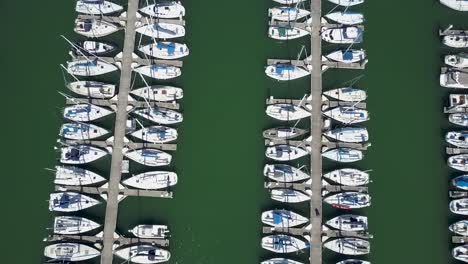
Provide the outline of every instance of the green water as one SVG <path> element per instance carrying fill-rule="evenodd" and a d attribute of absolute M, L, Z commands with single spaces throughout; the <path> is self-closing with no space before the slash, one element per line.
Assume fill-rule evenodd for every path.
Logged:
<path fill-rule="evenodd" d="M 185 94 L 183 102 L 184 122 L 181 127 L 174 167 L 179 175 L 179 183 L 173 190 L 176 196 L 172 201 L 146 198 L 127 198 L 120 205 L 118 228 L 121 233 L 138 223 L 153 222 L 169 223 L 172 233 L 170 249 L 173 255 L 170 263 L 225 263 L 258 263 L 261 259 L 272 256 L 260 248 L 261 228 L 259 217 L 261 210 L 274 207 L 263 187 L 262 168 L 264 164 L 262 130 L 274 124 L 264 113 L 264 99 L 269 96 L 298 98 L 308 91 L 308 78 L 288 84 L 273 82 L 262 73 L 267 58 L 294 58 L 306 39 L 283 44 L 266 38 L 267 8 L 273 5 L 270 1 L 207 1 L 186 1 L 188 34 L 185 40 L 192 52 L 184 65 L 182 78 L 172 83 L 183 86 Z M 454 174 L 446 169 L 442 135 L 448 127 L 445 116 L 440 112 L 448 94 L 438 84 L 438 74 L 442 55 L 449 51 L 440 44 L 436 31 L 450 23 L 468 28 L 468 21 L 461 14 L 441 6 L 436 1 L 369 1 L 361 9 L 367 18 L 364 42 L 370 61 L 364 72 L 330 71 L 324 75 L 324 89 L 332 88 L 360 75 L 365 74 L 357 84 L 369 92 L 368 108 L 371 112 L 371 121 L 367 122 L 373 144 L 364 161 L 356 165 L 363 169 L 373 169 L 371 189 L 374 205 L 367 211 L 373 235 L 371 261 L 382 264 L 407 263 L 449 263 L 450 246 L 447 225 L 456 219 L 448 218 L 447 197 L 448 177 Z M 59 34 L 71 36 L 74 17 L 73 1 L 56 1 L 49 3 L 38 1 L 0 1 L 2 31 L 0 66 L 2 81 L 2 187 L 2 263 L 42 263 L 43 238 L 53 218 L 47 209 L 48 193 L 53 190 L 52 175 L 42 168 L 54 166 L 57 157 L 53 149 L 61 119 L 60 110 L 63 106 L 63 99 L 56 91 L 63 91 L 63 80 L 58 65 L 68 59 L 66 43 L 60 39 Z M 103 205 L 84 213 L 90 218 L 100 220 L 105 209 Z M 92 167 L 105 174 L 108 159 Z M 337 258 L 326 251 L 327 263 L 335 263 Z M 331 216 L 337 213 L 326 208 L 325 215 Z M 333 46 L 324 44 L 325 50 L 334 50 Z M 296 209 L 305 214 L 306 205 Z"/>

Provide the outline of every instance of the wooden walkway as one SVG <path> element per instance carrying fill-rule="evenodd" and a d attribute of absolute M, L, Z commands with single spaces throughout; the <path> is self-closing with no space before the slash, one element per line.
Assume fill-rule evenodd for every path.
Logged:
<path fill-rule="evenodd" d="M 102 99 L 80 98 L 66 98 L 66 105 L 83 104 L 91 104 L 99 106 L 108 107 L 112 108 L 114 111 L 117 109 L 118 101 L 118 95 L 108 100 Z M 170 102 L 163 102 L 147 101 L 149 102 L 141 101 L 137 101 L 129 95 L 127 100 L 129 105 L 133 107 L 132 108 L 136 107 L 137 108 L 147 108 L 148 106 L 165 108 L 175 110 L 179 110 L 180 106 L 176 101 Z"/>
<path fill-rule="evenodd" d="M 181 67 L 183 66 L 183 62 L 178 60 L 163 60 L 151 58 L 141 58 L 134 54 L 133 54 L 132 58 L 132 62 L 139 64 L 137 65 L 146 66 L 152 65 L 154 64 L 170 66 Z M 118 64 L 122 62 L 122 53 L 120 53 L 115 57 L 98 57 L 98 60 L 111 64 Z M 93 57 L 89 57 L 87 58 L 83 56 L 73 56 L 73 61 L 84 60 L 93 59 Z"/>
<path fill-rule="evenodd" d="M 149 148 L 153 148 L 165 151 L 176 151 L 178 145 L 174 144 L 166 144 L 144 143 L 136 143 L 128 140 L 125 137 L 123 145 L 132 149 Z M 114 145 L 114 141 L 110 140 L 106 141 L 102 141 L 82 140 L 66 140 L 63 142 L 67 145 L 91 145 L 102 148 L 113 147 Z"/>
<path fill-rule="evenodd" d="M 118 188 L 118 195 L 131 196 L 145 197 L 162 198 L 173 198 L 173 193 L 169 191 L 153 190 L 133 189 L 123 188 L 125 189 Z M 75 186 L 56 186 L 55 189 L 57 191 L 71 191 L 83 193 L 87 194 L 100 195 L 108 195 L 109 191 L 109 188 L 97 187 Z"/>
<path fill-rule="evenodd" d="M 159 19 L 161 18 L 155 19 L 156 18 L 150 19 L 152 18 L 141 16 L 138 12 L 135 18 L 130 19 L 128 16 L 128 11 L 127 13 L 127 17 L 123 16 L 97 16 L 81 14 L 76 17 L 79 19 L 95 19 L 100 20 L 111 23 L 118 24 L 124 24 L 122 23 L 123 21 L 126 25 L 129 21 L 139 22 L 139 26 L 142 26 L 149 23 L 165 23 L 181 25 L 185 26 L 185 21 L 182 19 Z"/>
<path fill-rule="evenodd" d="M 51 235 L 44 239 L 49 242 L 62 241 L 82 241 L 90 243 L 103 243 L 103 237 L 92 236 L 76 235 Z M 165 247 L 169 246 L 169 240 L 165 239 L 152 239 L 132 238 L 120 237 L 118 238 L 114 238 L 114 243 L 120 246 L 128 245 L 138 243 L 143 243 L 152 244 Z"/>

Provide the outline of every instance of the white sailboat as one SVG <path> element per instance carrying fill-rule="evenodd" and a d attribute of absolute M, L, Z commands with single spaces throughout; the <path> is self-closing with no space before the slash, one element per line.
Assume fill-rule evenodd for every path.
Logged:
<path fill-rule="evenodd" d="M 335 229 L 337 229 L 345 231 L 349 231 L 353 232 L 364 231 L 368 229 L 368 218 L 365 216 L 363 216 L 347 214 L 348 215 L 341 215 L 333 218 L 327 221 L 326 224 L 331 227 Z"/>
<path fill-rule="evenodd" d="M 263 133 L 263 137 L 270 139 L 283 140 L 295 138 L 303 135 L 307 133 L 307 130 L 294 127 L 275 127 L 277 128 L 272 128 L 264 130 Z"/>
<path fill-rule="evenodd" d="M 99 127 L 95 125 L 83 123 L 64 123 L 61 127 L 59 135 L 67 139 L 78 140 L 88 140 L 97 138 L 101 137 L 110 133 L 110 131 L 106 129 Z"/>
<path fill-rule="evenodd" d="M 160 101 L 162 102 L 178 100 L 183 98 L 183 90 L 180 88 L 171 86 L 163 85 L 155 85 L 151 86 L 148 86 L 136 89 L 131 91 L 131 94 L 135 95 L 139 97 L 154 101 Z"/>
<path fill-rule="evenodd" d="M 79 104 L 68 106 L 64 108 L 63 117 L 70 120 L 77 122 L 87 122 L 96 120 L 104 117 L 109 115 L 113 113 L 112 111 L 95 105 L 84 103 L 86 104 Z"/>
<path fill-rule="evenodd" d="M 75 146 L 65 146 L 60 148 L 61 155 L 60 156 L 60 162 L 64 164 L 84 164 L 92 162 L 101 158 L 107 155 L 107 151 L 88 145 L 77 145 Z"/>
<path fill-rule="evenodd" d="M 468 54 L 464 53 L 459 53 L 461 54 L 453 55 L 446 55 L 444 58 L 444 63 L 448 65 L 457 68 L 468 68 Z"/>
<path fill-rule="evenodd" d="M 450 114 L 448 118 L 451 123 L 461 126 L 468 126 L 468 113 L 453 113 L 455 114 Z"/>
<path fill-rule="evenodd" d="M 274 20 L 283 21 L 294 21 L 299 20 L 309 15 L 310 15 L 310 11 L 298 8 L 296 7 L 283 6 L 279 7 L 274 7 L 269 9 L 268 12 L 269 16 Z"/>
<path fill-rule="evenodd" d="M 94 230 L 100 227 L 101 225 L 93 221 L 86 218 L 75 216 L 56 216 L 54 220 L 54 225 L 53 229 L 55 234 L 70 235 L 80 234 Z"/>
<path fill-rule="evenodd" d="M 329 249 L 337 253 L 347 255 L 364 255 L 370 253 L 370 243 L 366 240 L 361 239 L 357 238 L 348 237 L 344 237 L 327 242 L 323 244 L 324 247 Z"/>
<path fill-rule="evenodd" d="M 468 131 L 449 131 L 448 133 L 447 131 L 445 138 L 447 143 L 448 143 L 457 147 L 462 148 L 468 148 Z"/>
<path fill-rule="evenodd" d="M 353 107 L 344 107 L 340 106 L 342 107 L 337 107 L 327 111 L 323 112 L 324 115 L 329 117 L 339 122 L 346 124 L 354 124 L 364 122 L 368 120 L 369 120 L 369 115 L 367 111 L 367 110 L 355 108 Z"/>
<path fill-rule="evenodd" d="M 99 0 L 78 0 L 76 4 L 76 9 L 75 7 L 76 12 L 85 14 L 94 15 L 105 15 L 107 14 L 119 12 L 123 10 L 123 7 L 119 5 L 109 1 Z"/>
<path fill-rule="evenodd" d="M 73 192 L 59 192 L 57 193 L 51 193 L 49 200 L 49 210 L 59 212 L 74 212 L 86 209 L 101 203 L 99 201 L 90 197 L 79 193 Z"/>
<path fill-rule="evenodd" d="M 297 159 L 305 156 L 309 153 L 305 150 L 294 146 L 283 144 L 282 145 L 278 145 L 272 146 L 267 148 L 265 154 L 268 158 L 279 161 L 289 161 Z"/>
<path fill-rule="evenodd" d="M 443 37 L 442 42 L 445 45 L 452 48 L 467 48 L 468 46 L 468 35 L 462 34 L 456 34 L 452 35 L 448 35 Z"/>
<path fill-rule="evenodd" d="M 261 246 L 265 249 L 277 253 L 290 253 L 299 251 L 310 247 L 309 243 L 297 238 L 287 235 L 279 234 L 275 234 L 277 235 L 273 235 L 267 236 L 262 238 Z"/>
<path fill-rule="evenodd" d="M 462 215 L 468 215 L 468 198 L 461 198 L 463 199 L 458 199 L 452 200 L 449 204 L 450 211 L 455 214 Z"/>
<path fill-rule="evenodd" d="M 468 73 L 454 69 L 448 69 L 446 70 L 441 72 L 439 81 L 441 86 L 443 87 L 452 88 L 456 88 L 467 89 L 468 87 Z"/>
<path fill-rule="evenodd" d="M 71 74 L 77 76 L 96 76 L 106 74 L 117 70 L 118 69 L 115 65 L 102 61 L 98 59 L 91 60 L 80 60 L 69 62 L 67 62 L 67 71 Z"/>
<path fill-rule="evenodd" d="M 267 66 L 265 71 L 266 75 L 274 79 L 276 79 L 282 81 L 288 81 L 297 79 L 310 75 L 309 71 L 301 67 L 296 66 L 289 64 L 277 64 L 275 65 L 271 65 Z"/>
<path fill-rule="evenodd" d="M 361 28 L 350 26 L 339 28 L 329 28 L 325 26 L 321 28 L 321 36 L 323 40 L 330 43 L 339 44 L 344 44 L 361 43 L 363 40 L 363 32 Z"/>
<path fill-rule="evenodd" d="M 468 263 L 468 245 L 462 245 L 455 247 L 452 251 L 452 255 L 455 259 L 463 262 Z"/>
<path fill-rule="evenodd" d="M 169 261 L 171 255 L 169 251 L 156 247 L 152 245 L 142 244 L 137 244 L 129 247 L 119 248 L 114 251 L 114 254 L 123 259 L 134 263 L 145 264 L 160 263 L 164 262 Z"/>
<path fill-rule="evenodd" d="M 290 259 L 282 258 L 272 258 L 274 259 L 265 260 L 267 261 L 263 261 L 259 264 L 303 264 L 303 263 L 295 261 Z"/>
<path fill-rule="evenodd" d="M 344 163 L 356 162 L 357 161 L 362 160 L 363 156 L 362 150 L 358 150 L 349 148 L 334 148 L 336 149 L 329 150 L 323 153 L 322 154 L 323 157 L 339 162 Z"/>
<path fill-rule="evenodd" d="M 169 232 L 168 226 L 164 225 L 139 225 L 132 228 L 134 229 L 128 230 L 136 237 L 146 239 L 163 239 L 167 237 Z"/>
<path fill-rule="evenodd" d="M 360 13 L 347 11 L 336 11 L 325 15 L 326 18 L 340 24 L 347 25 L 351 25 L 360 24 L 364 22 L 364 15 Z"/>
<path fill-rule="evenodd" d="M 344 127 L 340 128 L 336 128 L 332 130 L 330 130 L 324 133 L 325 136 L 332 139 L 343 142 L 354 143 L 365 142 L 369 140 L 369 137 L 367 129 L 362 127 Z"/>
<path fill-rule="evenodd" d="M 82 41 L 75 43 L 74 52 L 81 55 L 81 53 L 89 54 L 97 56 L 101 56 L 112 52 L 116 50 L 116 46 L 112 45 L 113 44 L 103 42 L 88 40 L 84 41 Z"/>
<path fill-rule="evenodd" d="M 467 172 L 468 170 L 468 154 L 460 154 L 458 155 L 450 156 L 447 161 L 449 167 L 450 167 L 457 170 Z"/>
<path fill-rule="evenodd" d="M 178 180 L 177 174 L 173 172 L 163 171 L 150 171 L 135 175 L 127 179 L 122 182 L 123 184 L 137 189 L 154 190 L 167 188 L 176 184 Z"/>
<path fill-rule="evenodd" d="M 440 3 L 452 9 L 459 11 L 468 11 L 468 1 L 464 0 L 440 0 Z"/>
<path fill-rule="evenodd" d="M 364 0 L 328 0 L 328 1 L 337 5 L 344 6 L 344 7 L 348 7 L 358 5 L 364 3 Z"/>
<path fill-rule="evenodd" d="M 371 205 L 371 199 L 370 195 L 364 193 L 354 192 L 344 192 L 340 193 L 334 194 L 323 199 L 323 201 L 331 205 L 336 208 L 343 209 L 355 209 L 367 207 Z"/>
<path fill-rule="evenodd" d="M 178 134 L 176 129 L 164 126 L 149 126 L 151 127 L 146 127 L 136 131 L 131 134 L 132 136 L 140 139 L 144 141 L 159 144 L 167 143 L 173 141 L 177 140 Z"/>
<path fill-rule="evenodd" d="M 264 167 L 264 176 L 276 181 L 281 182 L 294 182 L 306 180 L 310 178 L 310 176 L 309 175 L 298 168 L 285 164 L 266 164 Z"/>
<path fill-rule="evenodd" d="M 461 220 L 449 226 L 449 230 L 454 233 L 461 236 L 468 236 L 468 220 Z"/>
<path fill-rule="evenodd" d="M 359 186 L 364 185 L 369 183 L 369 174 L 365 172 L 352 168 L 344 168 L 340 169 L 337 169 L 327 173 L 323 175 L 323 177 L 336 183 L 339 184 L 347 186 Z"/>
<path fill-rule="evenodd" d="M 163 1 L 158 3 L 150 5 L 144 7 L 139 10 L 142 13 L 152 17 L 169 19 L 170 18 L 179 18 L 185 16 L 185 9 L 183 5 L 182 5 L 180 1 Z"/>
<path fill-rule="evenodd" d="M 176 111 L 170 109 L 155 107 L 151 109 L 144 108 L 142 109 L 138 109 L 134 111 L 135 114 L 146 119 L 155 123 L 157 123 L 166 125 L 179 123 L 183 121 L 183 115 L 180 113 Z"/>
<path fill-rule="evenodd" d="M 348 64 L 352 63 L 356 63 L 362 61 L 366 58 L 366 55 L 365 50 L 361 49 L 360 50 L 352 49 L 348 49 L 346 50 L 340 50 L 332 52 L 327 55 L 325 55 L 325 57 L 331 60 L 344 63 L 348 63 Z"/>
<path fill-rule="evenodd" d="M 154 79 L 164 80 L 171 79 L 175 78 L 181 75 L 181 70 L 179 67 L 162 65 L 152 64 L 154 65 L 150 65 L 139 67 L 134 69 L 134 71 L 143 75 L 150 77 Z"/>
<path fill-rule="evenodd" d="M 152 38 L 161 39 L 168 39 L 179 38 L 185 36 L 185 28 L 181 25 L 166 23 L 160 22 L 158 23 L 157 23 L 145 25 L 136 29 L 136 32 Z"/>
<path fill-rule="evenodd" d="M 93 81 L 74 81 L 76 82 L 71 82 L 67 84 L 67 88 L 73 92 L 80 95 L 89 97 L 94 98 L 107 99 L 112 98 L 115 94 L 115 85 L 101 82 Z"/>
<path fill-rule="evenodd" d="M 342 101 L 355 102 L 359 102 L 365 100 L 367 97 L 366 91 L 363 90 L 350 87 L 342 87 L 344 88 L 339 88 L 330 90 L 323 93 L 325 95 L 334 99 Z"/>
<path fill-rule="evenodd" d="M 65 242 L 59 243 L 49 245 L 45 247 L 44 252 L 44 256 L 55 260 L 62 261 L 72 261 L 74 262 L 88 260 L 96 257 L 100 255 L 99 250 L 89 246 L 83 244 L 77 243 L 72 243 Z"/>
<path fill-rule="evenodd" d="M 271 199 L 281 202 L 286 203 L 297 203 L 304 202 L 310 200 L 310 195 L 308 192 L 307 194 L 296 190 L 282 188 L 284 189 L 275 189 L 271 190 Z"/>
<path fill-rule="evenodd" d="M 308 223 L 308 218 L 307 218 L 292 211 L 281 209 L 274 209 L 276 210 L 271 210 L 263 212 L 261 216 L 261 219 L 264 224 L 275 227 L 286 227 L 286 228 L 299 226 Z"/>
<path fill-rule="evenodd" d="M 310 117 L 310 112 L 300 107 L 296 106 L 292 104 L 283 103 L 279 103 L 279 104 L 268 105 L 266 109 L 266 114 L 271 117 L 281 121 L 289 121 L 298 120 L 303 118 Z"/>
<path fill-rule="evenodd" d="M 306 0 L 272 0 L 275 2 L 282 4 L 288 5 L 295 4 L 305 1 Z"/>
<path fill-rule="evenodd" d="M 106 36 L 111 34 L 119 30 L 119 27 L 113 24 L 106 22 L 102 20 L 94 19 L 75 19 L 75 25 L 74 30 L 76 33 L 86 37 L 92 38 L 96 38 Z"/>
<path fill-rule="evenodd" d="M 175 42 L 171 42 L 157 41 L 156 43 L 152 43 L 141 47 L 138 50 L 151 57 L 162 59 L 166 59 L 168 60 L 181 58 L 189 55 L 189 50 L 186 44 L 177 43 Z"/>
<path fill-rule="evenodd" d="M 173 157 L 169 154 L 160 150 L 152 148 L 145 148 L 134 150 L 130 150 L 124 147 L 123 153 L 126 157 L 136 162 L 144 165 L 153 167 L 158 166 L 166 166 L 170 164 Z"/>
<path fill-rule="evenodd" d="M 280 40 L 288 40 L 297 39 L 305 36 L 311 34 L 306 30 L 298 27 L 290 26 L 270 26 L 268 30 L 268 36 L 273 39 Z"/>
<path fill-rule="evenodd" d="M 56 166 L 55 168 L 56 170 L 54 183 L 57 185 L 81 186 L 91 185 L 104 182 L 107 179 L 93 172 L 79 167 L 69 166 Z"/>

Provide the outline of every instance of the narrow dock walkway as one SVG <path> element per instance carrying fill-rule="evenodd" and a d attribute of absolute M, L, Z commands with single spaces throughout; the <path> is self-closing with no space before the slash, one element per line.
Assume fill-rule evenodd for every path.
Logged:
<path fill-rule="evenodd" d="M 84 241 L 90 243 L 102 243 L 102 237 L 93 236 L 75 235 L 50 235 L 44 240 L 51 242 L 68 240 L 66 241 Z M 124 237 L 120 237 L 113 240 L 120 246 L 128 245 L 136 243 L 145 243 L 152 244 L 160 246 L 165 246 L 165 247 L 169 246 L 169 240 L 165 239 L 147 239 L 137 238 L 129 237 L 131 238 Z"/>
<path fill-rule="evenodd" d="M 79 98 L 66 98 L 66 105 L 83 104 L 92 104 L 98 106 L 110 107 L 115 110 L 117 109 L 118 100 L 117 96 L 108 100 L 104 99 Z M 142 101 L 136 101 L 133 97 L 129 96 L 128 99 L 128 105 L 138 108 L 147 108 L 148 106 L 165 108 L 173 110 L 179 110 L 180 106 L 177 102 L 173 101 L 174 102 L 164 102 L 146 101 L 148 102 Z"/>

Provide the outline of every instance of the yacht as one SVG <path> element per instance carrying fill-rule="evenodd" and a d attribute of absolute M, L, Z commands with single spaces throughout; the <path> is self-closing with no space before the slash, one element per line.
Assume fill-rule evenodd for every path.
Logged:
<path fill-rule="evenodd" d="M 177 184 L 178 179 L 177 174 L 173 172 L 163 171 L 150 171 L 135 175 L 127 179 L 122 182 L 123 184 L 137 189 L 154 190 L 167 188 Z"/>
<path fill-rule="evenodd" d="M 453 113 L 455 114 L 450 114 L 448 118 L 451 123 L 462 126 L 468 126 L 468 113 Z"/>
<path fill-rule="evenodd" d="M 332 52 L 324 57 L 334 61 L 338 62 L 347 63 L 345 64 L 356 63 L 362 61 L 366 58 L 366 54 L 364 50 L 363 49 L 359 50 L 353 49 L 349 49 L 345 50 L 340 50 Z"/>
<path fill-rule="evenodd" d="M 283 144 L 282 145 L 278 145 L 272 146 L 267 148 L 265 154 L 268 158 L 279 161 L 289 161 L 297 159 L 305 156 L 309 153 L 304 149 L 289 145 Z"/>
<path fill-rule="evenodd" d="M 452 251 L 452 255 L 455 259 L 463 262 L 468 263 L 468 245 L 462 245 L 455 247 Z"/>
<path fill-rule="evenodd" d="M 176 129 L 164 126 L 149 126 L 151 127 L 146 127 L 139 130 L 135 131 L 131 134 L 132 136 L 147 142 L 158 144 L 162 144 L 170 142 L 177 140 L 178 134 Z"/>
<path fill-rule="evenodd" d="M 330 150 L 329 150 L 321 154 L 324 157 L 338 162 L 345 163 L 355 162 L 360 160 L 364 157 L 362 151 L 354 149 L 348 148 L 338 148 Z"/>
<path fill-rule="evenodd" d="M 325 95 L 331 98 L 342 101 L 354 102 L 358 102 L 363 101 L 367 98 L 367 93 L 363 90 L 350 87 L 342 87 L 344 88 L 339 88 L 330 90 L 323 93 Z"/>
<path fill-rule="evenodd" d="M 134 113 L 139 116 L 144 118 L 152 122 L 161 124 L 166 125 L 179 123 L 183 121 L 183 117 L 182 114 L 176 111 L 169 109 L 157 107 L 155 107 L 151 109 L 146 108 L 140 109 L 135 110 Z"/>
<path fill-rule="evenodd" d="M 354 26 L 350 26 L 339 28 L 329 28 L 325 26 L 321 28 L 321 36 L 323 40 L 330 43 L 339 44 L 344 44 L 361 43 L 363 40 L 363 29 Z"/>
<path fill-rule="evenodd" d="M 277 128 L 272 128 L 264 130 L 263 133 L 263 137 L 266 138 L 274 140 L 283 140 L 292 139 L 306 134 L 307 130 L 294 127 L 275 127 Z"/>
<path fill-rule="evenodd" d="M 82 55 L 83 53 L 86 55 L 102 56 L 113 52 L 118 48 L 114 45 L 109 43 L 96 41 L 87 40 L 85 41 L 76 42 L 74 48 L 75 54 Z"/>
<path fill-rule="evenodd" d="M 369 115 L 367 110 L 357 108 L 353 107 L 346 107 L 340 106 L 327 111 L 323 112 L 324 115 L 329 117 L 339 122 L 346 124 L 354 124 L 364 122 L 368 120 L 369 120 Z"/>
<path fill-rule="evenodd" d="M 458 199 L 452 200 L 449 204 L 450 211 L 455 214 L 462 215 L 468 215 L 468 198 L 461 198 L 463 199 Z"/>
<path fill-rule="evenodd" d="M 183 90 L 180 88 L 171 86 L 161 85 L 154 85 L 152 86 L 148 86 L 136 89 L 131 91 L 130 93 L 139 97 L 144 98 L 148 100 L 165 102 L 170 101 L 178 100 L 183 98 Z"/>
<path fill-rule="evenodd" d="M 268 30 L 268 36 L 273 39 L 280 40 L 288 40 L 297 39 L 306 36 L 310 34 L 307 30 L 297 27 L 291 26 L 270 26 Z"/>
<path fill-rule="evenodd" d="M 365 216 L 354 215 L 350 214 L 345 214 L 347 215 L 341 215 L 333 218 L 327 221 L 326 224 L 327 225 L 333 228 L 345 231 L 355 232 L 364 231 L 368 229 L 368 218 Z"/>
<path fill-rule="evenodd" d="M 283 121 L 291 121 L 298 120 L 303 118 L 310 117 L 310 112 L 298 106 L 296 106 L 292 104 L 283 103 L 279 103 L 279 104 L 268 105 L 266 109 L 266 114 L 271 117 L 278 120 Z"/>
<path fill-rule="evenodd" d="M 450 156 L 447 161 L 449 167 L 460 171 L 464 171 L 467 172 L 468 170 L 468 154 L 460 154 L 458 155 Z"/>
<path fill-rule="evenodd" d="M 351 25 L 360 24 L 364 22 L 364 15 L 360 13 L 348 11 L 334 11 L 336 12 L 329 13 L 325 15 L 325 18 L 344 25 Z"/>
<path fill-rule="evenodd" d="M 266 75 L 274 79 L 276 79 L 282 81 L 288 81 L 297 79 L 310 75 L 310 72 L 302 67 L 296 66 L 289 64 L 285 64 L 277 63 L 279 64 L 267 66 L 265 71 Z"/>
<path fill-rule="evenodd" d="M 468 190 L 468 175 L 460 175 L 462 176 L 458 176 L 451 181 L 452 185 L 456 188 L 463 190 Z"/>
<path fill-rule="evenodd" d="M 129 247 L 117 248 L 113 253 L 122 259 L 133 263 L 144 264 L 160 263 L 169 261 L 171 256 L 170 252 L 164 249 L 159 248 L 155 246 L 147 244 L 136 244 L 138 245 L 127 246 Z"/>
<path fill-rule="evenodd" d="M 65 107 L 64 109 L 63 116 L 65 118 L 77 122 L 87 122 L 96 120 L 104 117 L 109 115 L 113 113 L 112 111 L 95 105 L 89 104 L 83 103 L 85 104 L 77 104 Z"/>
<path fill-rule="evenodd" d="M 369 174 L 366 172 L 361 171 L 353 168 L 340 168 L 342 169 L 337 169 L 327 173 L 323 175 L 323 177 L 333 182 L 341 185 L 350 186 L 359 186 L 364 185 L 369 183 Z"/>
<path fill-rule="evenodd" d="M 89 246 L 83 244 L 77 243 L 61 242 L 63 243 L 58 243 L 49 245 L 45 247 L 44 252 L 44 256 L 58 261 L 71 261 L 75 262 L 87 260 L 94 258 L 100 255 L 99 250 Z"/>
<path fill-rule="evenodd" d="M 166 80 L 175 78 L 180 76 L 182 72 L 180 68 L 179 67 L 153 64 L 154 65 L 148 65 L 139 67 L 134 69 L 134 71 L 148 77 L 155 79 L 162 80 Z"/>
<path fill-rule="evenodd" d="M 339 128 L 336 128 L 332 130 L 327 131 L 323 134 L 327 137 L 338 141 L 350 143 L 359 143 L 368 141 L 369 137 L 368 132 L 366 128 L 358 127 L 343 127 Z"/>
<path fill-rule="evenodd" d="M 173 59 L 178 59 L 189 55 L 189 50 L 186 44 L 184 44 L 173 42 L 157 41 L 154 43 L 150 44 L 140 47 L 138 50 L 149 56 L 154 58 L 170 60 Z"/>
<path fill-rule="evenodd" d="M 282 258 L 274 258 L 264 261 L 263 261 L 259 264 L 303 264 L 303 263 L 295 261 L 290 259 Z"/>
<path fill-rule="evenodd" d="M 51 193 L 49 200 L 49 210 L 59 212 L 74 212 L 86 209 L 101 203 L 99 201 L 90 197 L 79 193 L 73 192 L 59 192 L 57 193 Z"/>
<path fill-rule="evenodd" d="M 99 127 L 95 125 L 83 123 L 64 123 L 61 127 L 59 135 L 67 139 L 76 140 L 88 140 L 95 139 L 101 137 L 110 133 L 110 131 L 106 129 Z"/>
<path fill-rule="evenodd" d="M 115 96 L 115 85 L 101 82 L 93 81 L 76 81 L 67 84 L 67 88 L 73 92 L 80 95 L 93 98 L 105 99 L 109 99 Z"/>
<path fill-rule="evenodd" d="M 96 229 L 100 227 L 101 225 L 91 220 L 82 217 L 74 216 L 56 216 L 54 220 L 54 225 L 53 229 L 55 234 L 68 235 L 73 235 L 85 233 Z"/>
<path fill-rule="evenodd" d="M 355 209 L 367 207 L 371 205 L 371 199 L 370 195 L 364 193 L 354 192 L 344 192 L 340 193 L 334 194 L 323 199 L 323 201 L 331 205 L 336 208 L 343 209 Z"/>
<path fill-rule="evenodd" d="M 468 148 L 468 131 L 450 131 L 446 133 L 446 137 L 445 138 L 447 143 L 448 143 L 457 147 L 462 148 Z"/>
<path fill-rule="evenodd" d="M 364 255 L 370 253 L 370 243 L 366 240 L 361 239 L 357 238 L 348 237 L 344 237 L 327 242 L 324 243 L 323 246 L 337 253 L 347 255 Z"/>
<path fill-rule="evenodd" d="M 296 190 L 290 189 L 272 189 L 271 192 L 271 198 L 276 201 L 287 203 L 298 203 L 310 200 L 310 194 L 307 194 Z"/>
<path fill-rule="evenodd" d="M 264 167 L 264 176 L 265 176 L 275 181 L 280 182 L 292 182 L 303 181 L 309 179 L 310 177 L 309 175 L 298 168 L 285 164 L 266 164 Z"/>
<path fill-rule="evenodd" d="M 130 149 L 124 147 L 123 152 L 126 157 L 136 162 L 144 165 L 153 167 L 158 166 L 168 166 L 171 162 L 172 156 L 169 154 L 160 150 L 152 148 L 145 148 L 133 150 L 128 150 Z"/>
<path fill-rule="evenodd" d="M 106 74 L 117 70 L 118 68 L 114 65 L 100 60 L 96 58 L 92 60 L 78 60 L 70 62 L 67 62 L 67 70 L 71 75 L 88 77 L 91 76 L 96 76 Z"/>
<path fill-rule="evenodd" d="M 77 145 L 75 146 L 65 146 L 60 148 L 61 155 L 60 156 L 60 162 L 64 164 L 84 164 L 92 162 L 101 158 L 107 155 L 108 153 L 107 151 L 94 147 L 90 145 Z"/>
<path fill-rule="evenodd" d="M 310 247 L 309 243 L 297 238 L 288 235 L 280 234 L 270 235 L 262 238 L 262 248 L 277 253 L 291 253 L 306 249 Z"/>
<path fill-rule="evenodd" d="M 263 212 L 261 216 L 261 219 L 264 224 L 275 227 L 285 227 L 287 228 L 299 226 L 308 223 L 308 218 L 307 218 L 292 211 L 281 209 L 274 209 L 276 210 L 271 210 Z"/>
<path fill-rule="evenodd" d="M 182 5 L 180 1 L 161 1 L 161 2 L 154 4 L 149 5 L 138 10 L 142 13 L 152 17 L 159 18 L 163 18 L 167 19 L 174 18 L 180 18 L 184 16 L 185 16 L 185 9 L 183 5 Z"/>
<path fill-rule="evenodd" d="M 76 3 L 76 9 L 75 7 L 76 12 L 91 15 L 105 15 L 122 11 L 123 7 L 119 5 L 109 1 L 101 0 L 78 0 Z"/>
<path fill-rule="evenodd" d="M 185 36 L 185 28 L 181 25 L 160 22 L 158 23 L 157 23 L 145 25 L 136 29 L 136 32 L 142 34 L 151 38 L 162 39 L 168 39 L 179 38 Z"/>
<path fill-rule="evenodd" d="M 104 182 L 107 180 L 103 177 L 93 172 L 79 167 L 69 166 L 56 166 L 55 168 L 56 170 L 54 183 L 57 185 L 80 186 L 92 185 Z"/>
<path fill-rule="evenodd" d="M 364 3 L 364 0 L 327 0 L 330 2 L 334 4 L 342 6 L 347 7 L 358 5 Z"/>
<path fill-rule="evenodd" d="M 136 237 L 146 239 L 163 239 L 167 237 L 169 232 L 168 226 L 164 225 L 139 225 L 132 228 L 134 229 L 128 230 Z"/>
<path fill-rule="evenodd" d="M 453 88 L 467 89 L 468 87 L 468 73 L 466 72 L 455 69 L 452 69 L 442 68 L 440 76 L 440 84 L 442 87 Z"/>
<path fill-rule="evenodd" d="M 283 21 L 296 21 L 301 19 L 309 15 L 310 15 L 310 11 L 298 8 L 296 7 L 283 6 L 279 7 L 274 7 L 269 9 L 268 12 L 269 16 L 274 20 Z"/>
<path fill-rule="evenodd" d="M 120 29 L 115 25 L 102 20 L 94 19 L 76 19 L 75 24 L 74 31 L 78 34 L 90 38 L 97 38 L 106 36 L 112 34 Z"/>
<path fill-rule="evenodd" d="M 468 35 L 461 33 L 463 34 L 456 34 L 443 36 L 442 43 L 449 47 L 454 48 L 467 48 L 468 46 Z M 462 0 L 464 1 L 466 0 Z"/>
<path fill-rule="evenodd" d="M 452 67 L 459 68 L 468 68 L 468 54 L 464 53 L 459 53 L 461 54 L 453 55 L 446 55 L 444 59 L 445 64 L 446 64 Z"/>
<path fill-rule="evenodd" d="M 468 236 L 468 220 L 461 220 L 449 226 L 449 230 L 454 233 L 461 236 Z"/>

